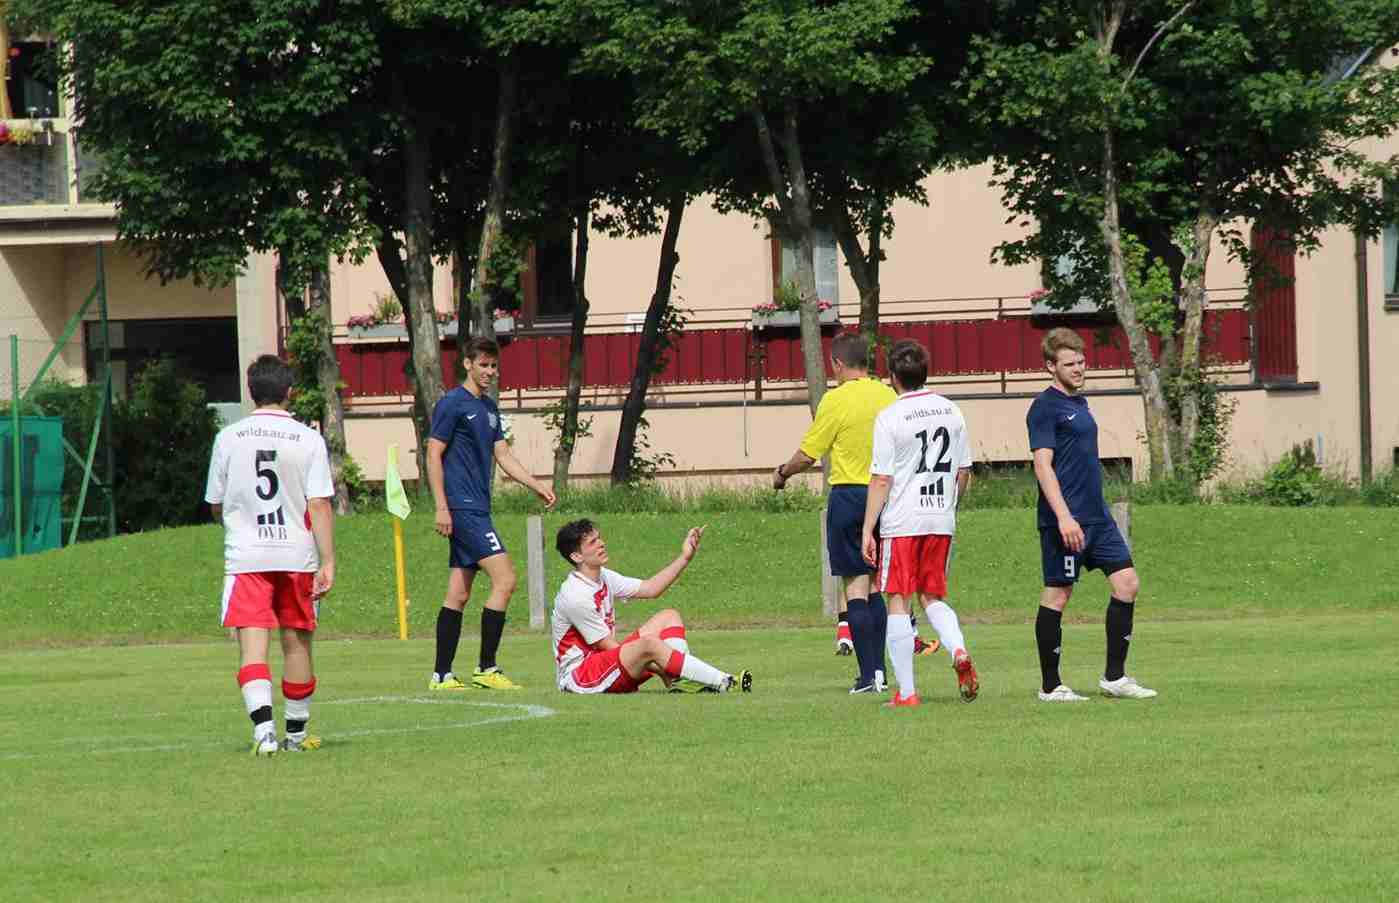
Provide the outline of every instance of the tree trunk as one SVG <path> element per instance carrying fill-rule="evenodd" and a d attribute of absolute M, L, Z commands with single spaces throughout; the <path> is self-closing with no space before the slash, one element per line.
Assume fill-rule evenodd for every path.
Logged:
<path fill-rule="evenodd" d="M 1190 247 L 1182 249 L 1187 258 L 1183 268 L 1182 293 L 1184 316 L 1180 347 L 1179 375 L 1186 380 L 1180 395 L 1180 415 L 1178 445 L 1183 461 L 1188 461 L 1194 445 L 1199 426 L 1199 395 L 1189 387 L 1200 376 L 1203 317 L 1208 301 L 1206 290 L 1206 274 L 1213 233 L 1218 224 L 1218 218 L 1211 210 L 1201 210 L 1192 226 Z"/>
<path fill-rule="evenodd" d="M 663 235 L 655 288 L 648 307 L 629 390 L 623 407 L 610 477 L 612 485 L 630 483 L 633 477 L 631 466 L 634 457 L 638 425 L 644 413 L 647 395 L 659 353 L 661 323 L 670 305 L 674 274 L 680 258 L 675 249 L 688 196 L 682 191 L 672 195 L 667 206 L 667 217 Z"/>
<path fill-rule="evenodd" d="M 10 119 L 14 118 L 8 94 L 8 90 L 10 59 L 9 51 L 10 47 L 10 35 L 5 13 L 7 4 L 0 2 L 0 120 Z"/>
<path fill-rule="evenodd" d="M 500 72 L 492 172 L 472 284 L 474 304 L 473 334 L 495 340 L 493 295 L 489 277 L 491 261 L 497 247 L 503 227 L 505 208 L 509 190 L 509 169 L 518 81 L 518 62 L 513 54 L 505 58 Z M 498 392 L 498 382 L 490 388 L 494 397 Z"/>
<path fill-rule="evenodd" d="M 412 356 L 415 380 L 420 388 L 424 404 L 429 412 L 444 392 L 440 340 L 433 295 L 432 218 L 428 144 L 421 131 L 415 128 L 405 136 L 403 150 L 405 173 L 404 200 L 404 246 L 406 253 L 407 302 L 403 304 L 408 328 L 412 336 Z"/>
<path fill-rule="evenodd" d="M 835 235 L 860 297 L 859 331 L 866 339 L 872 356 L 877 345 L 880 301 L 880 286 L 879 275 L 883 219 L 885 208 L 882 203 L 873 220 L 868 253 L 860 245 L 859 234 L 844 198 L 839 198 L 832 219 Z M 871 370 L 875 362 L 871 356 Z"/>
<path fill-rule="evenodd" d="M 1127 336 L 1144 405 L 1144 417 L 1150 460 L 1151 476 L 1155 479 L 1175 477 L 1175 464 L 1171 446 L 1171 416 L 1158 365 L 1153 356 L 1147 331 L 1138 319 L 1127 276 L 1121 240 L 1115 167 L 1115 145 L 1110 127 L 1105 127 L 1103 135 L 1103 176 L 1104 206 L 1100 227 L 1108 254 L 1110 285 L 1114 306 Z"/>
<path fill-rule="evenodd" d="M 787 179 L 778 165 L 774 140 L 765 113 L 755 106 L 751 111 L 757 130 L 759 147 L 784 221 L 784 238 L 796 241 L 796 283 L 801 295 L 800 320 L 801 340 L 810 411 L 814 415 L 826 388 L 825 356 L 822 348 L 814 269 L 814 242 L 811 197 L 801 151 L 796 109 L 790 102 L 784 111 L 782 144 L 787 168 Z"/>
<path fill-rule="evenodd" d="M 553 480 L 556 493 L 567 488 L 571 458 L 578 436 L 579 407 L 584 373 L 584 337 L 589 307 L 585 290 L 585 279 L 588 244 L 589 213 L 585 207 L 577 216 L 576 254 L 573 278 L 574 296 L 571 323 L 569 363 L 568 368 L 569 378 L 564 404 L 563 424 L 555 451 Z"/>
<path fill-rule="evenodd" d="M 321 418 L 321 432 L 326 442 L 330 458 L 331 474 L 335 491 L 336 514 L 345 515 L 351 513 L 351 502 L 348 489 L 343 476 L 347 449 L 344 406 L 340 393 L 340 370 L 331 338 L 331 291 L 328 269 L 318 269 L 311 274 L 309 312 L 324 319 L 325 326 L 320 331 L 318 381 L 324 400 L 324 407 Z"/>
<path fill-rule="evenodd" d="M 419 476 L 414 486 L 420 500 L 431 496 L 426 477 L 426 449 L 430 428 L 430 405 L 416 376 L 413 319 L 408 301 L 408 276 L 401 253 L 401 244 L 391 226 L 379 223 L 380 241 L 376 248 L 377 256 L 393 291 L 404 313 L 410 354 L 405 366 L 405 374 L 413 388 L 413 402 L 410 412 L 415 432 L 415 450 Z"/>

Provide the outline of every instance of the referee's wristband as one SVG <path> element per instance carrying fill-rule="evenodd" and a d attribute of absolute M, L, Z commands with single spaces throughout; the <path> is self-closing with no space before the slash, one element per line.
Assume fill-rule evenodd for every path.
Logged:
<path fill-rule="evenodd" d="M 775 469 L 775 472 L 778 477 L 785 481 L 788 477 L 783 471 L 783 465 L 779 464 Z"/>

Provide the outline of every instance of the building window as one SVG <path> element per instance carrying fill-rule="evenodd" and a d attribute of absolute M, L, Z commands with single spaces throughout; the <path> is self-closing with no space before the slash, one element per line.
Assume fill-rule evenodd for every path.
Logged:
<path fill-rule="evenodd" d="M 832 231 L 818 227 L 813 230 L 814 249 L 813 254 L 817 295 L 818 299 L 839 304 L 839 260 L 836 240 Z M 795 242 L 786 242 L 774 232 L 772 240 L 773 254 L 773 290 L 796 279 L 796 255 Z"/>
<path fill-rule="evenodd" d="M 125 398 L 145 364 L 162 357 L 172 357 L 182 371 L 204 388 L 209 403 L 235 403 L 241 400 L 241 376 L 238 364 L 236 317 L 109 321 L 114 395 Z M 95 321 L 87 321 L 85 333 L 86 370 L 90 382 L 98 377 L 101 361 L 101 324 Z"/>
<path fill-rule="evenodd" d="M 54 118 L 59 116 L 59 96 L 53 57 L 55 45 L 44 42 L 18 41 L 9 45 L 7 79 L 4 86 L 11 119 L 33 119 Z"/>

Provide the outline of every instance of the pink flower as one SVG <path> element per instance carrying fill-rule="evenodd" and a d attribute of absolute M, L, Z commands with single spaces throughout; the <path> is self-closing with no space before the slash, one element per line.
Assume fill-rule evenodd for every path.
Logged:
<path fill-rule="evenodd" d="M 1039 288 L 1030 293 L 1027 299 L 1032 303 L 1038 302 L 1046 297 L 1051 293 L 1047 288 Z"/>

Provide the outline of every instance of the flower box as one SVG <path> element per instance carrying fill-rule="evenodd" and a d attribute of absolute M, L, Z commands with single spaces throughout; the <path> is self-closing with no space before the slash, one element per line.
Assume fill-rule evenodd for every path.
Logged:
<path fill-rule="evenodd" d="M 800 326 L 800 311 L 785 311 L 764 312 L 754 311 L 752 315 L 751 324 L 754 329 L 765 328 L 795 328 Z M 819 320 L 821 325 L 832 325 L 839 323 L 838 310 L 833 306 L 819 312 Z"/>
<path fill-rule="evenodd" d="M 373 338 L 406 338 L 406 326 L 401 323 L 383 323 L 369 326 L 352 325 L 348 327 L 349 337 L 362 339 Z"/>

